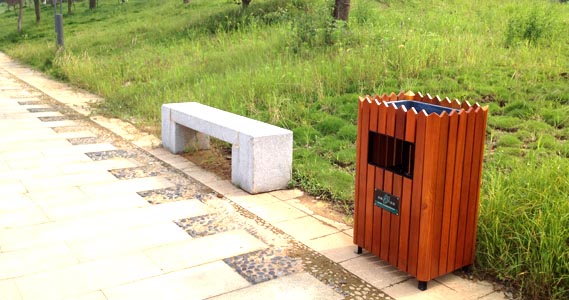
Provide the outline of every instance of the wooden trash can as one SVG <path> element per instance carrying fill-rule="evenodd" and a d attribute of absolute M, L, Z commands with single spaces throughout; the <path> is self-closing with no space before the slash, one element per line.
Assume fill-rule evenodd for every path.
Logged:
<path fill-rule="evenodd" d="M 405 93 L 360 98 L 358 110 L 354 231 L 354 242 L 358 247 L 358 253 L 365 249 L 401 270 L 417 278 L 420 290 L 426 290 L 428 280 L 473 264 L 475 247 L 483 156 L 488 108 L 463 102 L 407 92 Z"/>

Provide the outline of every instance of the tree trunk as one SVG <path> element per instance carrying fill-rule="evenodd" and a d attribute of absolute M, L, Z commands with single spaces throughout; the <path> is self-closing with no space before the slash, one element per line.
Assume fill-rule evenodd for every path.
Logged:
<path fill-rule="evenodd" d="M 89 9 L 95 9 L 97 6 L 97 0 L 89 0 Z"/>
<path fill-rule="evenodd" d="M 190 2 L 190 0 L 184 0 L 183 3 L 185 4 L 189 4 Z"/>
<path fill-rule="evenodd" d="M 21 33 L 22 29 L 22 20 L 23 16 L 24 0 L 19 0 L 19 8 L 18 25 L 18 29 L 17 27 L 18 33 Z"/>
<path fill-rule="evenodd" d="M 346 22 L 348 21 L 350 6 L 350 0 L 335 0 L 335 4 L 333 12 L 333 17 L 337 20 L 342 20 Z"/>
<path fill-rule="evenodd" d="M 248 7 L 251 1 L 252 0 L 242 0 L 242 8 L 245 9 Z"/>
<path fill-rule="evenodd" d="M 34 0 L 34 4 L 36 19 L 36 23 L 39 23 L 41 19 L 40 1 L 41 0 Z"/>
<path fill-rule="evenodd" d="M 73 0 L 68 0 L 68 14 L 71 14 L 72 12 L 72 10 Z"/>

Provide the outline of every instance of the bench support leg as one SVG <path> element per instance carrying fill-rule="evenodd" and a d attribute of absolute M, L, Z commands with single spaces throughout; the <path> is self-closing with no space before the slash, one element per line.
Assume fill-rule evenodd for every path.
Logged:
<path fill-rule="evenodd" d="M 165 111 L 163 109 L 162 124 L 162 139 L 164 147 L 174 153 L 179 153 L 188 150 L 192 151 L 199 150 L 209 149 L 209 136 L 194 130 L 178 124 L 169 118 L 169 109 Z"/>

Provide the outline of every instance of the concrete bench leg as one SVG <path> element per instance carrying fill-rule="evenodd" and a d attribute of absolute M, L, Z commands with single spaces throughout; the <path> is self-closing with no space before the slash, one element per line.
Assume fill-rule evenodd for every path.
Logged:
<path fill-rule="evenodd" d="M 162 139 L 164 147 L 173 153 L 179 153 L 188 150 L 200 150 L 209 149 L 209 136 L 189 128 L 180 125 L 171 120 L 169 113 L 171 112 L 168 108 L 166 111 L 162 110 Z"/>
<path fill-rule="evenodd" d="M 288 135 L 259 137 L 254 137 L 243 134 L 239 134 L 239 142 L 233 145 L 232 150 L 232 183 L 235 185 L 252 194 L 286 188 L 291 176 L 292 170 L 292 134 Z"/>

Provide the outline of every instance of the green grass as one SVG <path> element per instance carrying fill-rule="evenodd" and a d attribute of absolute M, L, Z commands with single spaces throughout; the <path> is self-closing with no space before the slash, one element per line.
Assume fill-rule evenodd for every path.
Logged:
<path fill-rule="evenodd" d="M 355 145 L 358 95 L 411 90 L 487 104 L 490 108 L 477 253 L 477 270 L 504 279 L 530 298 L 569 299 L 567 256 L 569 252 L 569 233 L 565 230 L 569 209 L 566 205 L 569 149 L 569 38 L 565 32 L 569 25 L 569 5 L 547 0 L 528 0 L 482 1 L 353 0 L 349 26 L 332 25 L 326 0 L 255 0 L 246 12 L 229 0 L 192 0 L 191 5 L 183 5 L 182 1 L 132 0 L 122 5 L 113 0 L 100 0 L 98 10 L 87 10 L 87 1 L 78 2 L 72 15 L 64 14 L 66 50 L 56 51 L 52 7 L 42 6 L 43 21 L 36 25 L 32 6 L 25 9 L 23 34 L 16 34 L 16 17 L 12 11 L 0 12 L 0 50 L 56 78 L 97 93 L 107 100 L 97 107 L 98 113 L 119 117 L 157 134 L 160 122 L 160 104 L 167 102 L 196 101 L 291 129 L 294 133 L 295 146 L 292 184 L 331 201 L 349 213 L 353 208 Z"/>

